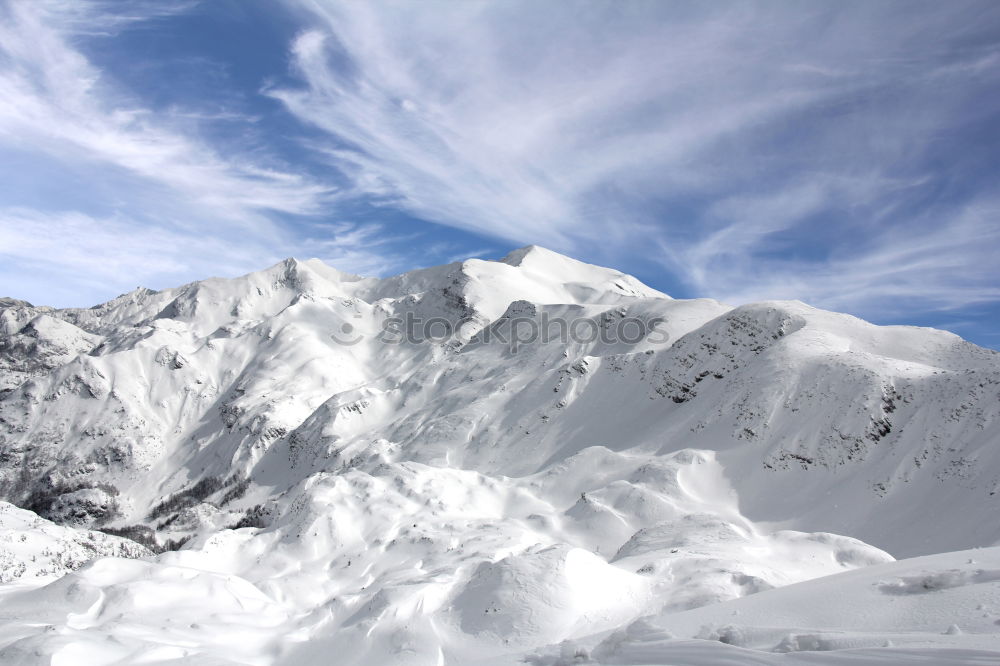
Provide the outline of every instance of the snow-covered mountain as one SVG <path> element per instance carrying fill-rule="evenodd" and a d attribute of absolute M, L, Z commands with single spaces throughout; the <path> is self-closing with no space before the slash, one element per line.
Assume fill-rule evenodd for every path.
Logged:
<path fill-rule="evenodd" d="M 497 261 L 472 260 L 376 280 L 344 274 L 316 260 L 294 260 L 233 280 L 212 279 L 158 292 L 140 289 L 93 308 L 59 310 L 0 300 L 0 498 L 36 513 L 52 529 L 127 536 L 163 553 L 150 557 L 141 546 L 94 553 L 142 560 L 102 559 L 41 588 L 30 566 L 0 600 L 0 662 L 45 663 L 56 657 L 93 663 L 288 663 L 405 663 L 553 663 L 616 658 L 603 635 L 634 623 L 617 645 L 639 663 L 721 663 L 673 653 L 684 641 L 634 639 L 639 617 L 670 618 L 727 606 L 741 597 L 862 567 L 903 567 L 892 560 L 1000 544 L 1000 355 L 938 330 L 878 326 L 790 301 L 730 307 L 709 299 L 674 300 L 617 271 L 588 265 L 532 245 Z M 976 641 L 954 632 L 935 642 L 970 658 L 991 641 L 983 629 L 1000 616 L 999 576 L 968 566 L 957 577 L 990 590 Z M 804 594 L 773 590 L 758 598 L 798 605 L 811 588 Z M 596 636 L 579 653 L 544 646 Z M 769 635 L 741 642 L 746 648 L 772 649 Z"/>

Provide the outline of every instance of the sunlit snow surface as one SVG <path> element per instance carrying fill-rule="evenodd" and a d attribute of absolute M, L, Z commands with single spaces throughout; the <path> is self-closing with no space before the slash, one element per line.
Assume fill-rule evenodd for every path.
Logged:
<path fill-rule="evenodd" d="M 236 280 L 209 280 L 162 292 L 138 290 L 92 310 L 51 310 L 7 302 L 0 320 L 0 488 L 5 498 L 44 516 L 0 504 L 0 558 L 7 573 L 0 591 L 0 664 L 515 664 L 788 664 L 1000 664 L 1000 549 L 984 548 L 1000 541 L 1000 357 L 929 328 L 881 327 L 788 301 L 731 308 L 710 300 L 672 300 L 629 277 L 530 247 L 499 262 L 473 260 L 381 280 L 354 278 L 314 261 L 290 261 Z M 662 318 L 669 341 L 530 341 L 514 350 L 501 339 L 513 321 L 548 317 L 609 328 L 625 317 Z M 377 338 L 387 319 L 404 316 L 465 324 L 447 339 L 389 344 Z M 152 528 L 160 540 L 191 538 L 181 550 L 153 556 L 132 543 L 90 531 L 97 526 Z"/>

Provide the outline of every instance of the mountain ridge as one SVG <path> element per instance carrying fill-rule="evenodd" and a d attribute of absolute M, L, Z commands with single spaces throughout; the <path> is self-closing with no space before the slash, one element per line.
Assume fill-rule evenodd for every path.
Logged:
<path fill-rule="evenodd" d="M 1000 502 L 1000 355 L 945 332 L 909 327 L 881 327 L 791 300 L 731 306 L 709 299 L 673 299 L 626 275 L 528 245 L 497 261 L 474 259 L 379 279 L 351 276 L 314 260 L 288 260 L 238 278 L 205 280 L 157 292 L 141 288 L 93 308 L 57 310 L 13 304 L 0 309 L 0 497 L 70 529 L 142 534 L 154 548 L 185 546 L 114 573 L 100 560 L 74 579 L 123 613 L 148 584 L 176 590 L 185 603 L 233 576 L 236 596 L 274 620 L 275 632 L 253 644 L 289 664 L 306 654 L 280 638 L 296 630 L 365 664 L 399 660 L 405 651 L 413 663 L 437 663 L 442 649 L 458 664 L 478 654 L 508 655 L 613 628 L 645 615 L 709 606 L 796 582 L 905 557 L 1000 543 L 1000 527 L 993 519 Z M 78 638 L 85 643 L 112 634 L 139 651 L 155 649 L 96 619 Z M 61 645 L 37 635 L 31 649 L 54 655 Z M 181 567 L 203 572 L 189 588 L 177 581 Z M 196 629 L 193 643 L 214 655 L 212 641 Z M 79 613 L 71 599 L 54 606 Z M 629 590 L 623 603 L 612 591 Z"/>

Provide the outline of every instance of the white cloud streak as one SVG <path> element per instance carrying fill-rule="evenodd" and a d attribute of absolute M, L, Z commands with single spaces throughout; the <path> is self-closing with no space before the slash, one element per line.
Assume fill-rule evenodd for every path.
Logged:
<path fill-rule="evenodd" d="M 306 89 L 269 91 L 295 114 L 334 135 L 347 145 L 334 154 L 338 165 L 352 170 L 357 186 L 436 221 L 513 240 L 529 237 L 569 250 L 596 225 L 602 237 L 615 210 L 601 205 L 608 185 L 647 194 L 672 188 L 691 188 L 718 174 L 690 172 L 687 163 L 726 137 L 822 100 L 828 93 L 820 86 L 804 85 L 794 90 L 768 91 L 759 74 L 706 86 L 702 71 L 691 71 L 685 66 L 693 60 L 707 69 L 724 71 L 730 64 L 718 56 L 725 42 L 738 38 L 740 25 L 728 23 L 724 15 L 702 25 L 652 25 L 641 17 L 621 17 L 620 26 L 606 23 L 608 11 L 591 11 L 568 17 L 509 4 L 434 4 L 308 3 L 327 27 L 302 33 L 291 49 Z M 546 34 L 524 30 L 530 20 L 554 31 Z M 350 57 L 350 67 L 337 66 L 338 53 Z"/>
<path fill-rule="evenodd" d="M 196 237 L 184 230 L 147 224 L 125 217 L 97 218 L 78 212 L 56 212 L 11 208 L 0 209 L 0 284 L 22 284 L 16 296 L 40 305 L 81 305 L 97 303 L 140 286 L 168 287 L 211 276 L 230 277 L 258 270 L 289 256 L 316 257 L 343 270 L 363 274 L 386 274 L 402 259 L 387 246 L 379 226 L 341 223 L 317 229 L 317 235 L 294 242 L 268 243 L 265 238 L 249 236 L 236 241 L 222 234 L 202 234 Z"/>
<path fill-rule="evenodd" d="M 234 274 L 258 268 L 283 256 L 324 254 L 340 261 L 343 270 L 385 269 L 386 257 L 360 243 L 354 226 L 347 223 L 317 231 L 319 240 L 302 239 L 288 229 L 275 215 L 314 216 L 328 209 L 336 196 L 331 187 L 293 171 L 270 165 L 252 154 L 222 155 L 191 129 L 198 110 L 157 111 L 142 106 L 83 55 L 74 43 L 83 36 L 109 35 L 160 16 L 188 9 L 192 3 L 114 3 L 73 0 L 36 0 L 0 4 L 0 158 L 6 153 L 30 154 L 37 162 L 71 168 L 84 182 L 112 193 L 111 214 L 98 216 L 52 202 L 42 210 L 11 206 L 11 197 L 5 197 L 0 212 L 0 257 L 6 258 L 3 289 L 51 302 L 82 305 L 65 286 L 66 278 L 89 285 L 88 295 L 108 297 L 137 283 L 160 287 L 210 274 Z M 28 274 L 11 269 L 15 266 L 48 267 Z M 49 177 L 43 166 L 37 175 L 39 182 Z"/>
<path fill-rule="evenodd" d="M 80 9 L 88 3 L 41 0 L 29 3 L 8 3 L 6 20 L 0 23 L 0 48 L 6 62 L 0 73 L 0 134 L 6 143 L 46 152 L 58 160 L 102 162 L 160 186 L 224 219 L 240 220 L 264 210 L 306 215 L 318 211 L 330 189 L 297 175 L 238 160 L 227 160 L 204 145 L 170 127 L 170 118 L 133 105 L 70 43 L 75 30 L 112 30 L 147 17 L 130 13 L 125 17 L 95 12 L 89 25 Z"/>
<path fill-rule="evenodd" d="M 798 299 L 836 310 L 858 310 L 885 319 L 903 320 L 913 311 L 950 310 L 1000 301 L 995 255 L 1000 243 L 1000 203 L 995 200 L 974 201 L 953 213 L 954 217 L 947 219 L 914 219 L 913 226 L 926 229 L 912 234 L 906 228 L 890 227 L 871 238 L 859 239 L 822 261 L 779 259 L 756 265 L 752 257 L 740 256 L 726 249 L 711 255 L 713 263 L 701 283 L 712 285 L 725 300 L 738 303 L 762 299 Z"/>

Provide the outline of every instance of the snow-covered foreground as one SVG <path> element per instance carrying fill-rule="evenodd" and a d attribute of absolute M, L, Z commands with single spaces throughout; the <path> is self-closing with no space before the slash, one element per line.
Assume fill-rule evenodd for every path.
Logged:
<path fill-rule="evenodd" d="M 535 664 L 591 663 L 614 664 L 931 664 L 998 664 L 1000 651 L 1000 548 L 993 547 L 909 559 L 825 577 L 698 609 L 645 618 L 616 631 L 532 653 L 526 660 Z"/>
<path fill-rule="evenodd" d="M 585 663 L 612 664 L 1000 664 L 1000 548 L 987 548 L 909 559 L 825 577 L 691 610 L 654 614 L 593 635 L 585 635 L 536 650 L 502 650 L 488 641 L 470 641 L 467 610 L 478 612 L 484 606 L 505 617 L 501 624 L 487 618 L 477 623 L 483 630 L 524 622 L 546 622 L 553 637 L 576 618 L 580 633 L 611 623 L 608 618 L 636 615 L 627 574 L 604 567 L 581 551 L 545 552 L 473 579 L 444 614 L 395 594 L 391 602 L 365 608 L 337 631 L 331 631 L 334 609 L 297 614 L 294 599 L 266 593 L 242 577 L 212 571 L 204 555 L 178 554 L 160 558 L 158 562 L 104 559 L 37 590 L 8 592 L 2 599 L 2 663 L 126 664 L 130 663 L 281 664 L 314 663 L 462 663 L 551 665 Z M 420 600 L 432 598 L 425 585 Z M 589 610 L 592 619 L 578 622 Z"/>
<path fill-rule="evenodd" d="M 348 276 L 317 262 L 290 261 L 236 280 L 209 280 L 162 292 L 138 290 L 90 310 L 55 310 L 0 301 L 0 488 L 3 498 L 36 513 L 0 504 L 0 556 L 7 572 L 0 590 L 0 663 L 399 664 L 540 663 L 1000 663 L 1000 550 L 985 547 L 1000 543 L 1000 356 L 937 330 L 872 325 L 790 301 L 730 307 L 709 300 L 675 301 L 625 275 L 527 247 L 498 262 L 475 260 L 379 280 Z M 570 321 L 602 335 L 531 336 L 532 325 Z M 125 534 L 163 552 L 158 555 L 94 528 Z M 626 321 L 659 335 L 621 336 Z M 417 335 L 399 336 L 399 322 L 417 326 Z M 446 332 L 427 340 L 427 320 Z"/>
<path fill-rule="evenodd" d="M 886 553 L 847 537 L 784 531 L 766 533 L 739 514 L 710 453 L 687 451 L 661 458 L 624 456 L 605 450 L 587 450 L 550 472 L 518 480 L 488 478 L 473 472 L 426 467 L 416 463 L 390 463 L 368 472 L 315 475 L 294 491 L 296 498 L 268 529 L 225 530 L 199 539 L 197 546 L 159 556 L 156 563 L 103 560 L 50 586 L 8 598 L 4 611 L 14 635 L 26 637 L 0 654 L 6 659 L 53 649 L 108 653 L 108 663 L 159 653 L 166 646 L 195 645 L 220 658 L 235 659 L 229 642 L 237 639 L 249 662 L 263 653 L 286 663 L 320 663 L 331 650 L 343 656 L 341 663 L 434 662 L 442 650 L 458 664 L 609 629 L 648 613 L 713 603 L 834 572 L 892 560 Z M 579 487 L 599 488 L 584 498 Z M 549 501 L 565 494 L 566 499 L 555 507 Z M 53 626 L 64 636 L 54 640 Z"/>

